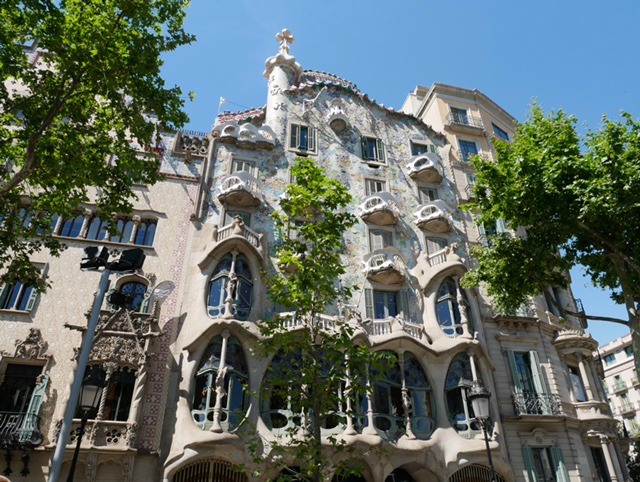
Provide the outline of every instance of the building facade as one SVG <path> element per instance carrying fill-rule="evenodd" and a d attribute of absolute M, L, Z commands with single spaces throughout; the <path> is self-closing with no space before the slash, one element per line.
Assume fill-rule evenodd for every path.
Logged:
<path fill-rule="evenodd" d="M 43 441 L 25 449 L 31 473 L 18 480 L 44 480 L 75 369 L 73 361 L 98 277 L 76 269 L 82 248 L 95 243 L 117 249 L 141 245 L 148 257 L 142 272 L 113 278 L 111 288 L 135 297 L 129 309 L 115 310 L 105 303 L 90 365 L 108 384 L 96 416 L 83 439 L 76 481 L 157 480 L 177 482 L 270 480 L 279 471 L 255 465 L 246 447 L 246 433 L 257 433 L 266 447 L 293 422 L 287 401 L 272 400 L 264 386 L 270 369 L 285 369 L 277 361 L 255 356 L 260 320 L 279 312 L 266 295 L 266 275 L 276 269 L 274 254 L 280 238 L 270 217 L 290 180 L 290 168 L 296 157 L 309 156 L 350 189 L 360 223 L 346 234 L 346 283 L 361 287 L 350 302 L 361 319 L 361 333 L 372 349 L 392 352 L 398 364 L 392 370 L 397 376 L 377 382 L 348 422 L 324 428 L 326 434 L 343 439 L 365 468 L 361 479 L 369 482 L 490 480 L 485 444 L 467 398 L 467 388 L 479 381 L 490 390 L 493 427 L 489 444 L 499 481 L 628 480 L 615 437 L 617 422 L 612 418 L 592 355 L 598 344 L 584 332 L 581 320 L 558 318 L 554 302 L 577 311 L 571 292 L 551 288 L 511 315 L 495 313 L 482 291 L 462 289 L 458 280 L 472 267 L 471 248 L 509 226 L 476 226 L 472 214 L 459 208 L 472 198 L 473 169 L 468 159 L 475 153 L 491 155 L 492 135 L 508 139 L 514 134 L 515 120 L 480 92 L 438 84 L 411 92 L 401 112 L 376 103 L 349 81 L 331 74 L 303 69 L 289 51 L 294 38 L 286 30 L 277 35 L 281 49 L 266 61 L 267 99 L 265 107 L 219 115 L 211 133 L 165 133 L 157 149 L 167 179 L 153 187 L 136 186 L 135 216 L 121 220 L 121 236 L 108 239 L 101 230 L 99 216 L 89 204 L 75 220 L 60 220 L 55 232 L 70 246 L 59 259 L 38 256 L 54 287 L 38 300 L 25 286 L 4 287 L 0 297 L 2 399 L 0 433 L 16 433 L 16 415 L 36 417 Z M 161 307 L 154 297 L 154 286 L 169 279 L 176 287 Z M 20 451 L 14 446 L 10 466 L 17 477 Z M 77 435 L 75 427 L 66 457 L 70 460 Z M 329 481 L 334 467 L 325 467 Z"/>
<path fill-rule="evenodd" d="M 610 405 L 615 417 L 623 423 L 627 435 L 632 439 L 640 438 L 640 385 L 635 368 L 631 336 L 630 334 L 599 347 L 598 354 L 601 360 L 604 372 L 604 382 L 605 390 L 608 395 Z"/>

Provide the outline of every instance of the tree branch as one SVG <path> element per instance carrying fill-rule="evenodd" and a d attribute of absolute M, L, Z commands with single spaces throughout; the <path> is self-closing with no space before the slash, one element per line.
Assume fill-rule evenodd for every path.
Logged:
<path fill-rule="evenodd" d="M 597 240 L 612 251 L 616 255 L 629 264 L 631 268 L 639 274 L 640 274 L 640 266 L 631 258 L 619 249 L 616 245 L 612 243 L 588 226 L 581 221 L 578 221 L 578 226 L 580 227 L 590 234 Z"/>

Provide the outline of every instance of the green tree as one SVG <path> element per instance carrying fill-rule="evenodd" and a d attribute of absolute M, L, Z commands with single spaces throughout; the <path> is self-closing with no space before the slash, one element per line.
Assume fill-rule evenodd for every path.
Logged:
<path fill-rule="evenodd" d="M 95 202 L 102 218 L 109 220 L 132 209 L 132 188 L 133 182 L 152 183 L 158 180 L 159 156 L 139 154 L 154 148 L 156 127 L 175 128 L 187 122 L 179 87 L 167 88 L 160 74 L 161 55 L 194 40 L 183 29 L 186 0 L 5 0 L 0 3 L 0 156 L 0 283 L 19 279 L 44 289 L 45 284 L 29 261 L 31 255 L 44 247 L 56 256 L 62 247 L 51 235 L 53 215 L 75 216 L 80 203 Z"/>
<path fill-rule="evenodd" d="M 267 280 L 270 299 L 282 308 L 284 313 L 263 321 L 260 327 L 263 338 L 260 343 L 265 356 L 275 355 L 280 361 L 279 368 L 272 362 L 265 384 L 272 404 L 277 400 L 290 405 L 292 427 L 269 448 L 268 466 L 285 468 L 289 462 L 298 469 L 298 479 L 308 481 L 320 481 L 330 465 L 327 454 L 347 448 L 337 437 L 322 438 L 322 427 L 346 422 L 366 388 L 364 382 L 367 367 L 379 367 L 383 355 L 374 355 L 367 347 L 353 342 L 359 326 L 356 314 L 347 310 L 341 302 L 350 298 L 352 287 L 342 286 L 339 279 L 346 272 L 340 256 L 345 252 L 343 233 L 357 222 L 355 216 L 345 211 L 352 198 L 347 188 L 338 181 L 327 177 L 324 171 L 310 158 L 298 158 L 292 168 L 294 182 L 289 185 L 280 203 L 281 210 L 273 214 L 274 223 L 284 239 L 277 249 L 277 271 Z M 345 455 L 338 469 L 344 474 L 349 471 L 349 457 Z M 357 377 L 359 384 L 349 382 Z"/>
<path fill-rule="evenodd" d="M 582 265 L 595 285 L 611 290 L 613 300 L 626 306 L 629 319 L 621 320 L 604 316 L 585 315 L 589 319 L 622 322 L 631 329 L 637 371 L 640 366 L 640 339 L 638 309 L 640 295 L 640 123 L 624 112 L 619 122 L 604 118 L 601 128 L 582 137 L 576 132 L 576 119 L 561 111 L 545 115 L 539 106 L 534 105 L 527 121 L 521 125 L 511 143 L 495 141 L 497 160 L 491 161 L 476 157 L 473 162 L 477 172 L 476 203 L 470 208 L 480 213 L 478 222 L 491 223 L 503 218 L 511 227 L 524 227 L 525 234 L 516 237 L 505 234 L 492 237 L 490 245 L 474 250 L 478 266 L 464 278 L 465 286 L 484 285 L 499 309 L 506 312 L 514 310 L 530 296 L 538 294 L 552 286 L 567 286 L 565 272 L 574 266 Z M 579 314 L 558 307 L 566 316 Z"/>
<path fill-rule="evenodd" d="M 632 446 L 626 458 L 627 467 L 629 471 L 629 476 L 632 481 L 640 481 L 640 442 L 636 441 L 632 443 Z"/>

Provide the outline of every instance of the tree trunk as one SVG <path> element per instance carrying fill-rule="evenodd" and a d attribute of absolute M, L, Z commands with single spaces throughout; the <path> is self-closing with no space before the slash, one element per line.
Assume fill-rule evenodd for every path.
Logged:
<path fill-rule="evenodd" d="M 640 380 L 640 318 L 638 315 L 638 304 L 637 300 L 638 296 L 633 290 L 633 287 L 629 285 L 628 278 L 628 272 L 625 265 L 628 263 L 616 256 L 611 256 L 614 265 L 619 279 L 623 297 L 629 318 L 629 327 L 631 332 L 632 344 L 636 374 L 636 378 Z"/>

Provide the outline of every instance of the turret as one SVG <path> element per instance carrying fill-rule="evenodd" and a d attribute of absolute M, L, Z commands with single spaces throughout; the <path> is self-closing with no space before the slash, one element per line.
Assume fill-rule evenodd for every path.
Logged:
<path fill-rule="evenodd" d="M 272 128 L 278 139 L 284 140 L 286 131 L 287 113 L 289 106 L 289 102 L 284 92 L 288 88 L 297 83 L 302 72 L 301 66 L 289 52 L 290 46 L 294 41 L 294 37 L 288 29 L 284 29 L 275 36 L 280 44 L 279 52 L 266 60 L 264 75 L 268 80 L 268 92 L 265 123 Z"/>

